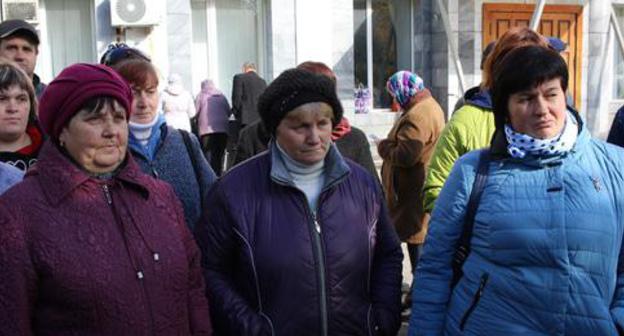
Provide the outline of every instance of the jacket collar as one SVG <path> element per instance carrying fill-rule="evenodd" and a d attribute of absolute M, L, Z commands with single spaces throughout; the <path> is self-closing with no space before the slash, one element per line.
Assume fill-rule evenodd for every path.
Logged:
<path fill-rule="evenodd" d="M 490 147 L 493 160 L 508 160 L 512 162 L 521 162 L 528 165 L 541 167 L 551 165 L 555 165 L 559 163 L 570 154 L 572 155 L 581 150 L 589 143 L 591 137 L 585 126 L 584 121 L 576 110 L 572 107 L 568 106 L 567 109 L 577 121 L 579 130 L 579 134 L 574 146 L 570 152 L 552 156 L 536 156 L 528 154 L 525 158 L 521 159 L 512 158 L 507 151 L 508 142 L 502 129 L 497 129 L 492 137 Z"/>
<path fill-rule="evenodd" d="M 490 93 L 488 90 L 483 90 L 478 86 L 472 88 L 468 90 L 464 96 L 464 101 L 465 99 L 466 104 L 472 105 L 477 107 L 483 109 L 490 111 L 492 110 L 492 103 Z"/>
<path fill-rule="evenodd" d="M 405 109 L 403 113 L 404 114 L 406 113 L 420 103 L 429 98 L 432 96 L 430 90 L 429 90 L 425 88 L 425 89 L 416 93 L 410 100 L 408 105 Z"/>
<path fill-rule="evenodd" d="M 337 149 L 334 143 L 331 144 L 325 159 L 325 183 L 322 190 L 324 191 L 337 184 L 343 180 L 350 172 L 350 168 L 342 156 Z M 271 161 L 271 168 L 270 175 L 272 180 L 282 185 L 295 186 L 292 175 L 288 171 L 281 155 L 274 141 L 269 144 L 269 153 Z"/>
<path fill-rule="evenodd" d="M 59 148 L 49 140 L 44 144 L 37 163 L 26 175 L 27 177 L 39 175 L 39 180 L 41 181 L 43 192 L 52 205 L 57 206 L 66 197 L 79 187 L 91 181 L 97 181 L 97 179 L 89 175 L 61 152 Z M 131 155 L 127 151 L 124 165 L 118 173 L 111 179 L 111 183 L 120 182 L 126 187 L 137 190 L 146 200 L 149 196 L 148 181 L 149 177 L 143 174 Z"/>

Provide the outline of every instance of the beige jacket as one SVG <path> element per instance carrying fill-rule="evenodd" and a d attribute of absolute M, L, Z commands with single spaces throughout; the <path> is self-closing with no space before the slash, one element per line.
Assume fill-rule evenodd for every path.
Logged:
<path fill-rule="evenodd" d="M 413 104 L 395 123 L 387 138 L 379 143 L 378 148 L 379 154 L 383 160 L 382 171 L 382 182 L 385 192 L 390 214 L 400 239 L 415 244 L 420 244 L 424 242 L 427 230 L 428 218 L 426 220 L 423 205 L 423 186 L 426 175 L 426 171 L 436 143 L 445 125 L 444 111 L 431 95 L 429 91 L 425 90 L 417 94 L 412 100 Z"/>

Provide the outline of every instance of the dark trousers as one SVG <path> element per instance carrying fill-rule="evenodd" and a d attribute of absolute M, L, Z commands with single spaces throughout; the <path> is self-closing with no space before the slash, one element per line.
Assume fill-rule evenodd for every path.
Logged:
<path fill-rule="evenodd" d="M 412 270 L 412 274 L 415 275 L 415 270 L 416 272 L 417 265 L 422 254 L 423 246 L 423 244 L 409 244 L 408 242 L 407 246 L 408 252 L 410 259 L 410 265 Z"/>
<path fill-rule="evenodd" d="M 227 133 L 212 133 L 201 136 L 201 143 L 202 149 L 207 160 L 210 164 L 213 170 L 217 176 L 221 176 L 223 169 L 223 161 L 228 138 Z"/>
<path fill-rule="evenodd" d="M 239 120 L 230 120 L 228 126 L 228 130 L 227 153 L 227 159 L 226 166 L 229 170 L 234 164 L 235 159 L 237 150 L 238 140 L 240 130 L 247 125 L 241 125 Z"/>

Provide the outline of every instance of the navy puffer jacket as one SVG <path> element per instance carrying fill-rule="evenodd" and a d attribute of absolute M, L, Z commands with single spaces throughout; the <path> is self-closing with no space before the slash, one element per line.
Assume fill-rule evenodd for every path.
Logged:
<path fill-rule="evenodd" d="M 207 293 L 212 301 L 212 315 L 217 335 L 396 335 L 399 325 L 401 270 L 402 255 L 398 239 L 389 221 L 378 184 L 370 174 L 352 162 L 344 160 L 333 144 L 325 160 L 326 181 L 314 216 L 304 194 L 293 185 L 274 144 L 270 150 L 236 167 L 218 181 L 208 195 L 206 213 L 195 230 L 203 255 L 202 265 L 207 283 Z"/>

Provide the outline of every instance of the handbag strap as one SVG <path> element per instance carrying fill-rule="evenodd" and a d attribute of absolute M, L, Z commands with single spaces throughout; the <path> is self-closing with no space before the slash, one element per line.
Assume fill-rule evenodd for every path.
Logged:
<path fill-rule="evenodd" d="M 202 190 L 202 184 L 200 178 L 198 164 L 197 159 L 194 154 L 193 156 L 193 151 L 190 136 L 188 132 L 180 129 L 177 131 L 179 131 L 183 139 L 183 141 L 186 147 L 188 156 L 190 157 L 195 176 L 196 180 L 197 181 L 200 193 L 200 197 L 203 195 Z"/>
<path fill-rule="evenodd" d="M 487 181 L 489 164 L 490 162 L 490 149 L 485 149 L 480 152 L 476 176 L 475 177 L 467 206 L 466 214 L 464 220 L 463 230 L 459 245 L 464 247 L 469 248 L 473 230 L 475 216 L 485 185 Z"/>

